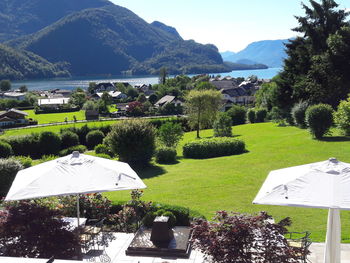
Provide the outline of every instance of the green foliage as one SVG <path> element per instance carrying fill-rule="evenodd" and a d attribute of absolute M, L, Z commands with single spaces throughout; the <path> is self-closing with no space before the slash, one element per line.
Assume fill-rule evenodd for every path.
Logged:
<path fill-rule="evenodd" d="M 333 110 L 331 106 L 326 104 L 319 104 L 317 105 L 309 106 L 306 112 L 306 122 L 309 128 L 310 132 L 316 139 L 320 139 L 328 132 L 331 127 L 333 123 Z"/>
<path fill-rule="evenodd" d="M 247 111 L 247 118 L 250 123 L 255 123 L 256 121 L 256 114 L 255 109 L 251 108 Z"/>
<path fill-rule="evenodd" d="M 94 147 L 94 150 L 97 155 L 98 154 L 105 154 L 111 156 L 109 157 L 113 157 L 113 153 L 109 147 L 107 145 L 103 144 L 99 144 Z"/>
<path fill-rule="evenodd" d="M 97 154 L 94 155 L 94 156 L 106 159 L 113 159 L 109 154 L 101 153 Z"/>
<path fill-rule="evenodd" d="M 151 211 L 152 212 L 147 213 L 142 220 L 143 225 L 146 227 L 151 228 L 153 224 L 154 220 L 156 217 L 157 216 L 155 212 Z"/>
<path fill-rule="evenodd" d="M 305 115 L 306 111 L 308 107 L 309 106 L 307 102 L 303 101 L 300 102 L 295 104 L 292 109 L 291 112 L 291 114 L 293 118 L 294 123 L 299 127 L 302 128 L 306 128 Z"/>
<path fill-rule="evenodd" d="M 166 121 L 159 129 L 157 133 L 157 138 L 158 136 L 159 141 L 167 147 L 176 147 L 180 140 L 182 139 L 183 135 L 183 131 L 181 125 L 177 123 L 167 122 Z"/>
<path fill-rule="evenodd" d="M 6 158 L 8 157 L 13 153 L 12 148 L 10 144 L 4 141 L 0 141 L 0 158 Z"/>
<path fill-rule="evenodd" d="M 86 136 L 86 143 L 88 148 L 90 149 L 94 149 L 95 146 L 102 143 L 105 136 L 103 132 L 99 130 L 92 130 L 94 131 L 90 131 Z"/>
<path fill-rule="evenodd" d="M 6 141 L 11 145 L 14 155 L 19 156 L 29 156 L 33 158 L 37 158 L 41 156 L 41 149 L 39 139 L 39 134 L 32 133 L 32 134 L 25 135 L 21 136 L 13 136 L 6 138 Z"/>
<path fill-rule="evenodd" d="M 183 154 L 185 158 L 189 158 L 200 159 L 210 158 L 222 156 L 226 156 L 244 153 L 245 149 L 245 144 L 243 141 L 231 138 L 225 138 L 223 137 L 221 138 L 203 139 L 186 143 L 183 147 Z"/>
<path fill-rule="evenodd" d="M 158 100 L 158 96 L 155 94 L 151 94 L 148 99 L 149 101 L 152 105 L 156 103 Z"/>
<path fill-rule="evenodd" d="M 62 140 L 61 148 L 65 149 L 66 148 L 70 148 L 68 147 L 74 146 L 79 144 L 79 138 L 77 134 L 71 131 L 65 131 L 61 133 L 61 142 Z"/>
<path fill-rule="evenodd" d="M 221 112 L 219 114 L 218 112 L 217 118 L 214 123 L 213 127 L 214 131 L 214 136 L 217 137 L 232 137 L 232 120 L 230 116 L 227 113 Z"/>
<path fill-rule="evenodd" d="M 58 158 L 58 156 L 54 155 L 43 155 L 39 161 L 39 163 L 43 163 L 54 160 Z"/>
<path fill-rule="evenodd" d="M 341 101 L 336 112 L 334 114 L 334 119 L 335 123 L 339 129 L 344 133 L 342 134 L 349 136 L 350 134 L 350 98 L 346 99 L 348 100 Z"/>
<path fill-rule="evenodd" d="M 59 152 L 61 148 L 61 144 L 62 142 L 60 136 L 55 133 L 46 131 L 41 133 L 40 132 L 39 138 L 40 150 L 42 155 L 57 155 Z"/>
<path fill-rule="evenodd" d="M 74 145 L 76 146 L 72 146 L 68 148 L 64 149 L 59 152 L 59 156 L 65 156 L 70 154 L 75 151 L 77 151 L 81 153 L 85 153 L 83 152 L 87 151 L 87 147 L 84 145 Z"/>
<path fill-rule="evenodd" d="M 233 126 L 238 125 L 245 124 L 246 122 L 246 117 L 247 111 L 245 107 L 243 106 L 237 105 L 233 105 L 227 112 L 227 114 L 231 117 Z"/>
<path fill-rule="evenodd" d="M 86 111 L 87 110 L 98 110 L 98 106 L 95 102 L 91 100 L 87 100 L 83 105 L 82 109 Z"/>
<path fill-rule="evenodd" d="M 169 147 L 160 147 L 156 149 L 155 154 L 156 162 L 162 164 L 168 164 L 175 163 L 176 161 L 176 149 Z"/>
<path fill-rule="evenodd" d="M 167 69 L 166 67 L 161 67 L 159 71 L 159 84 L 163 84 L 163 86 L 166 82 L 168 74 Z"/>
<path fill-rule="evenodd" d="M 81 92 L 77 91 L 73 93 L 70 98 L 69 102 L 74 105 L 80 108 L 82 108 L 84 104 L 87 100 L 87 96 L 86 96 L 85 92 Z"/>
<path fill-rule="evenodd" d="M 9 159 L 0 159 L 0 196 L 4 197 L 7 193 L 10 188 L 15 177 L 18 171 L 19 171 L 24 168 L 23 167 L 19 161 L 15 159 L 11 158 L 7 158 Z"/>
<path fill-rule="evenodd" d="M 32 159 L 30 157 L 26 156 L 15 156 L 11 158 L 18 160 L 21 164 L 23 167 L 24 168 L 28 168 L 32 166 Z"/>
<path fill-rule="evenodd" d="M 258 109 L 255 112 L 255 122 L 259 123 L 260 122 L 264 122 L 267 115 L 267 110 L 262 108 Z"/>
<path fill-rule="evenodd" d="M 107 136 L 105 140 L 108 146 L 110 146 L 114 153 L 118 155 L 120 160 L 121 161 L 129 163 L 130 165 L 139 166 L 147 165 L 150 161 L 154 153 L 155 147 L 155 130 L 152 125 L 148 122 L 143 120 L 127 120 L 118 122 L 114 125 L 111 132 Z"/>
<path fill-rule="evenodd" d="M 0 90 L 4 92 L 7 91 L 9 91 L 11 88 L 11 84 L 10 80 L 4 80 L 4 79 L 0 81 Z"/>
<path fill-rule="evenodd" d="M 195 85 L 195 89 L 200 90 L 217 90 L 216 86 L 215 86 L 209 82 L 205 81 L 201 82 L 200 82 Z"/>

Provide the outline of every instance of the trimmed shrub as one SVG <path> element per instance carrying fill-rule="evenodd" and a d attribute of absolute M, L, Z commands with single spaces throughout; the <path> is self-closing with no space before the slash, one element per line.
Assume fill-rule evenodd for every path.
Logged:
<path fill-rule="evenodd" d="M 292 117 L 295 125 L 296 125 L 301 128 L 306 128 L 305 115 L 306 111 L 308 107 L 308 103 L 304 101 L 302 101 L 300 102 L 295 104 L 292 109 L 291 112 Z"/>
<path fill-rule="evenodd" d="M 142 220 L 143 225 L 146 227 L 151 228 L 153 224 L 154 220 L 156 217 L 157 216 L 155 212 L 150 212 L 146 214 Z"/>
<path fill-rule="evenodd" d="M 58 154 L 61 149 L 61 140 L 60 136 L 53 132 L 47 131 L 43 131 L 45 132 L 40 133 L 39 137 L 40 149 L 42 155 L 58 155 Z"/>
<path fill-rule="evenodd" d="M 334 113 L 334 117 L 335 123 L 340 130 L 341 130 L 343 134 L 349 136 L 350 134 L 350 98 L 349 98 L 345 101 L 341 101 L 336 112 Z"/>
<path fill-rule="evenodd" d="M 214 136 L 217 137 L 232 137 L 232 120 L 230 116 L 227 113 L 221 112 L 219 113 L 218 113 L 217 117 L 213 125 L 214 131 Z"/>
<path fill-rule="evenodd" d="M 81 145 L 86 145 L 86 137 L 88 133 L 92 130 L 94 129 L 89 128 L 88 125 L 84 125 L 81 127 L 76 129 L 75 133 L 79 136 L 79 141 Z"/>
<path fill-rule="evenodd" d="M 243 141 L 231 138 L 225 138 L 224 137 L 220 138 L 203 139 L 199 140 L 186 143 L 183 147 L 183 154 L 185 158 L 189 158 L 200 159 L 209 158 L 239 154 L 243 153 L 245 150 L 245 144 Z"/>
<path fill-rule="evenodd" d="M 309 107 L 306 112 L 306 122 L 309 128 L 311 134 L 317 139 L 321 139 L 329 130 L 333 123 L 333 110 L 331 106 L 326 104 L 317 104 L 319 105 L 314 105 Z"/>
<path fill-rule="evenodd" d="M 265 109 L 257 109 L 255 112 L 255 122 L 259 123 L 264 122 L 267 115 L 267 110 Z"/>
<path fill-rule="evenodd" d="M 156 150 L 155 156 L 157 164 L 158 163 L 163 164 L 175 163 L 176 161 L 176 149 L 169 147 L 162 147 L 157 149 Z"/>
<path fill-rule="evenodd" d="M 4 197 L 7 194 L 10 187 L 16 175 L 19 170 L 23 169 L 23 167 L 19 161 L 13 158 L 10 158 L 6 159 L 0 159 L 0 196 Z"/>
<path fill-rule="evenodd" d="M 168 223 L 170 224 L 168 225 L 171 229 L 172 228 L 175 226 L 177 221 L 175 216 L 172 212 L 168 211 L 166 211 L 166 212 L 162 214 L 162 216 L 166 216 L 169 217 Z"/>
<path fill-rule="evenodd" d="M 86 136 L 86 144 L 89 149 L 92 149 L 97 145 L 102 143 L 105 136 L 103 132 L 99 130 L 92 130 L 94 131 L 90 131 Z"/>
<path fill-rule="evenodd" d="M 59 154 L 59 156 L 65 156 L 70 154 L 75 151 L 77 151 L 81 153 L 85 153 L 83 152 L 87 151 L 87 147 L 84 145 L 76 145 L 60 151 Z"/>
<path fill-rule="evenodd" d="M 34 159 L 42 157 L 41 156 L 39 138 L 39 134 L 35 133 L 31 134 L 22 136 L 14 136 L 6 138 L 6 142 L 7 142 L 11 145 L 13 152 L 14 155 L 19 156 L 29 156 Z"/>
<path fill-rule="evenodd" d="M 247 111 L 245 107 L 244 106 L 234 105 L 227 111 L 227 114 L 231 117 L 233 126 L 238 125 L 245 124 L 246 122 L 247 115 Z"/>
<path fill-rule="evenodd" d="M 164 204 L 153 204 L 153 209 L 159 210 L 168 211 L 172 212 L 175 216 L 177 221 L 175 225 L 184 226 L 189 226 L 191 221 L 194 217 L 201 218 L 205 218 L 205 217 L 197 212 L 190 210 L 187 208 L 180 206 Z"/>
<path fill-rule="evenodd" d="M 252 108 L 248 110 L 247 113 L 247 118 L 250 123 L 255 123 L 256 114 L 254 108 L 253 110 Z"/>
<path fill-rule="evenodd" d="M 107 145 L 109 145 L 115 154 L 119 156 L 120 161 L 126 162 L 131 165 L 142 166 L 147 164 L 150 162 L 155 150 L 155 130 L 153 126 L 148 122 L 144 120 L 124 120 L 116 123 L 106 138 Z"/>
<path fill-rule="evenodd" d="M 12 157 L 17 160 L 21 163 L 24 168 L 27 168 L 32 166 L 32 159 L 30 157 L 26 156 L 14 156 L 16 157 Z"/>
<path fill-rule="evenodd" d="M 72 146 L 78 145 L 79 143 L 79 138 L 77 134 L 71 131 L 64 131 L 61 135 L 62 144 L 61 146 L 63 149 L 68 148 Z"/>
<path fill-rule="evenodd" d="M 183 131 L 181 125 L 177 123 L 167 122 L 162 125 L 159 129 L 157 135 L 158 135 L 158 139 L 167 147 L 176 147 L 178 143 L 181 139 L 183 136 Z"/>
<path fill-rule="evenodd" d="M 4 141 L 0 141 L 0 158 L 6 158 L 8 157 L 13 153 L 12 148 L 10 144 Z"/>
<path fill-rule="evenodd" d="M 40 158 L 39 163 L 42 163 L 54 160 L 58 158 L 58 156 L 54 155 L 43 155 L 41 159 Z"/>
<path fill-rule="evenodd" d="M 111 150 L 107 145 L 103 144 L 99 144 L 95 146 L 94 150 L 96 154 L 105 154 L 111 156 L 109 157 L 113 157 L 113 152 Z"/>
<path fill-rule="evenodd" d="M 112 157 L 110 155 L 101 153 L 99 154 L 95 154 L 96 158 L 97 157 L 108 159 L 112 159 Z"/>

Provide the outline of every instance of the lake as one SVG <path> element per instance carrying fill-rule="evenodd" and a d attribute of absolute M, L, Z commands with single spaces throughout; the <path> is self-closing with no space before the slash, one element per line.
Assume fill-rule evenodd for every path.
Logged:
<path fill-rule="evenodd" d="M 28 81 L 16 81 L 12 82 L 12 88 L 16 89 L 23 85 L 27 86 L 29 90 L 41 90 L 64 89 L 72 90 L 79 87 L 82 88 L 87 88 L 90 82 L 120 82 L 122 81 L 130 83 L 131 85 L 136 84 L 158 84 L 158 77 L 156 76 L 114 76 L 110 77 L 76 77 L 60 79 L 26 80 Z M 253 70 L 246 70 L 234 71 L 226 73 L 213 73 L 209 75 L 216 75 L 238 77 L 243 77 L 245 78 L 255 74 L 259 79 L 270 79 L 274 77 L 282 68 L 267 68 L 269 69 Z M 189 75 L 190 77 L 195 75 Z"/>

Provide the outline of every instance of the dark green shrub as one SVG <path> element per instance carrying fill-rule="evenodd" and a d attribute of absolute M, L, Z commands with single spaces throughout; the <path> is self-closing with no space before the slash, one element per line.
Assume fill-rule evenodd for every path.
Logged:
<path fill-rule="evenodd" d="M 169 217 L 168 224 L 169 222 L 168 226 L 171 228 L 173 228 L 176 224 L 177 221 L 175 216 L 172 212 L 168 211 L 166 211 L 166 212 L 162 214 L 162 216 L 166 216 Z"/>
<path fill-rule="evenodd" d="M 169 147 L 161 147 L 157 149 L 156 150 L 155 155 L 156 161 L 157 163 L 164 164 L 175 163 L 176 161 L 176 149 Z"/>
<path fill-rule="evenodd" d="M 311 134 L 317 139 L 321 139 L 329 130 L 333 123 L 333 110 L 331 106 L 326 104 L 317 104 L 319 105 L 314 105 L 309 107 L 306 112 L 306 122 L 309 128 Z"/>
<path fill-rule="evenodd" d="M 58 156 L 54 155 L 43 155 L 39 161 L 39 163 L 42 163 L 54 160 L 58 158 Z"/>
<path fill-rule="evenodd" d="M 65 156 L 70 154 L 75 151 L 77 151 L 81 153 L 85 153 L 83 152 L 87 151 L 87 147 L 84 145 L 75 145 L 77 146 L 73 146 L 69 148 L 62 150 L 59 152 L 59 156 Z"/>
<path fill-rule="evenodd" d="M 245 150 L 245 143 L 242 141 L 236 139 L 223 137 L 221 138 L 202 139 L 200 140 L 194 141 L 187 143 L 183 146 L 183 154 L 185 158 L 191 158 L 198 159 L 209 158 L 239 154 L 243 153 Z"/>
<path fill-rule="evenodd" d="M 238 125 L 245 124 L 246 122 L 247 115 L 247 111 L 245 107 L 244 106 L 234 105 L 227 111 L 227 114 L 231 117 L 233 126 Z"/>
<path fill-rule="evenodd" d="M 153 225 L 154 220 L 156 217 L 157 216 L 155 212 L 150 212 L 146 214 L 142 220 L 143 225 L 146 227 L 151 228 Z"/>
<path fill-rule="evenodd" d="M 181 125 L 183 131 L 190 131 L 191 129 L 189 125 L 188 120 L 186 117 L 175 117 L 173 118 L 153 119 L 149 120 L 149 121 L 155 128 L 159 128 L 164 124 L 169 122 L 173 123 L 177 123 Z"/>
<path fill-rule="evenodd" d="M 175 216 L 177 221 L 175 225 L 184 226 L 189 226 L 191 221 L 194 217 L 199 218 L 205 218 L 204 216 L 194 211 L 190 210 L 187 208 L 180 206 L 164 204 L 153 204 L 153 209 L 158 210 L 168 211 L 172 212 Z"/>
<path fill-rule="evenodd" d="M 273 107 L 270 111 L 269 113 L 268 111 L 267 118 L 269 119 L 276 122 L 281 122 L 279 121 L 283 120 L 283 112 L 277 107 Z"/>
<path fill-rule="evenodd" d="M 97 157 L 108 159 L 112 159 L 112 157 L 110 155 L 102 153 L 98 154 L 95 154 L 96 158 Z"/>
<path fill-rule="evenodd" d="M 183 136 L 183 131 L 181 125 L 177 123 L 167 122 L 162 125 L 159 129 L 157 134 L 158 138 L 162 144 L 163 144 L 167 147 L 176 147 L 178 143 L 181 139 Z"/>
<path fill-rule="evenodd" d="M 4 197 L 7 194 L 10 187 L 16 175 L 19 170 L 23 169 L 23 167 L 19 161 L 13 158 L 10 158 L 6 159 L 0 159 L 0 196 Z"/>
<path fill-rule="evenodd" d="M 293 118 L 294 124 L 301 128 L 306 128 L 305 116 L 307 108 L 308 108 L 308 103 L 304 101 L 297 103 L 292 107 L 291 114 Z"/>
<path fill-rule="evenodd" d="M 14 156 L 13 158 L 17 160 L 21 163 L 24 168 L 27 168 L 32 166 L 32 159 L 30 157 L 26 156 Z"/>
<path fill-rule="evenodd" d="M 260 122 L 264 122 L 267 115 L 267 110 L 265 109 L 257 109 L 255 113 L 255 122 L 259 123 Z"/>
<path fill-rule="evenodd" d="M 0 158 L 5 158 L 9 157 L 13 153 L 11 145 L 9 143 L 2 141 L 0 141 Z"/>
<path fill-rule="evenodd" d="M 89 128 L 88 125 L 84 125 L 81 127 L 76 129 L 75 133 L 79 136 L 79 141 L 81 145 L 86 145 L 86 137 L 88 133 L 92 130 L 94 129 Z"/>
<path fill-rule="evenodd" d="M 86 136 L 86 144 L 89 150 L 90 149 L 94 149 L 95 146 L 102 143 L 105 136 L 103 132 L 99 130 L 92 130 L 94 131 L 90 131 Z"/>
<path fill-rule="evenodd" d="M 105 134 L 103 135 L 106 135 L 110 132 L 112 127 L 110 127 L 112 126 L 107 124 L 99 127 L 97 128 Z"/>
<path fill-rule="evenodd" d="M 107 145 L 103 144 L 99 144 L 95 146 L 94 150 L 96 154 L 106 154 L 110 156 L 111 157 L 113 157 L 113 153 L 109 147 Z"/>
<path fill-rule="evenodd" d="M 255 109 L 252 109 L 252 108 L 248 110 L 247 114 L 247 118 L 250 123 L 255 123 L 256 113 L 255 114 Z"/>
<path fill-rule="evenodd" d="M 232 120 L 230 116 L 227 113 L 221 112 L 219 113 L 218 113 L 217 117 L 213 125 L 214 131 L 214 136 L 217 137 L 232 137 Z"/>
<path fill-rule="evenodd" d="M 119 156 L 120 161 L 126 162 L 132 165 L 141 166 L 145 165 L 149 163 L 154 153 L 155 149 L 155 130 L 153 126 L 148 122 L 144 120 L 124 120 L 116 123 L 106 138 L 107 145 L 109 145 L 115 154 Z"/>
<path fill-rule="evenodd" d="M 61 149 L 61 140 L 60 136 L 53 132 L 47 131 L 43 131 L 45 132 L 40 133 L 39 137 L 40 149 L 42 155 L 58 155 L 58 154 Z"/>
<path fill-rule="evenodd" d="M 62 144 L 61 146 L 63 149 L 68 148 L 72 146 L 78 145 L 79 143 L 79 138 L 77 134 L 71 131 L 64 131 L 61 135 Z"/>
<path fill-rule="evenodd" d="M 11 145 L 13 152 L 14 155 L 19 156 L 29 156 L 34 159 L 42 157 L 41 156 L 40 146 L 39 139 L 39 134 L 35 133 L 31 134 L 22 136 L 14 136 L 6 138 L 6 142 L 7 142 Z"/>

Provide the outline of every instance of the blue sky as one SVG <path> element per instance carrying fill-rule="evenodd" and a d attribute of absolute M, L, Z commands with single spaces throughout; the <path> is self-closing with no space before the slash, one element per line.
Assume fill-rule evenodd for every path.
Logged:
<path fill-rule="evenodd" d="M 302 9 L 300 0 L 194 0 L 110 0 L 116 4 L 127 8 L 135 13 L 148 22 L 152 22 L 157 20 L 171 26 L 175 27 L 184 39 L 193 39 L 198 42 L 203 44 L 210 43 L 214 44 L 218 47 L 220 51 L 238 51 L 243 49 L 251 42 L 262 40 L 283 39 L 296 36 L 290 29 L 297 26 L 295 15 L 299 16 L 304 14 Z M 338 0 L 337 2 L 342 9 L 350 8 L 350 0 Z"/>

